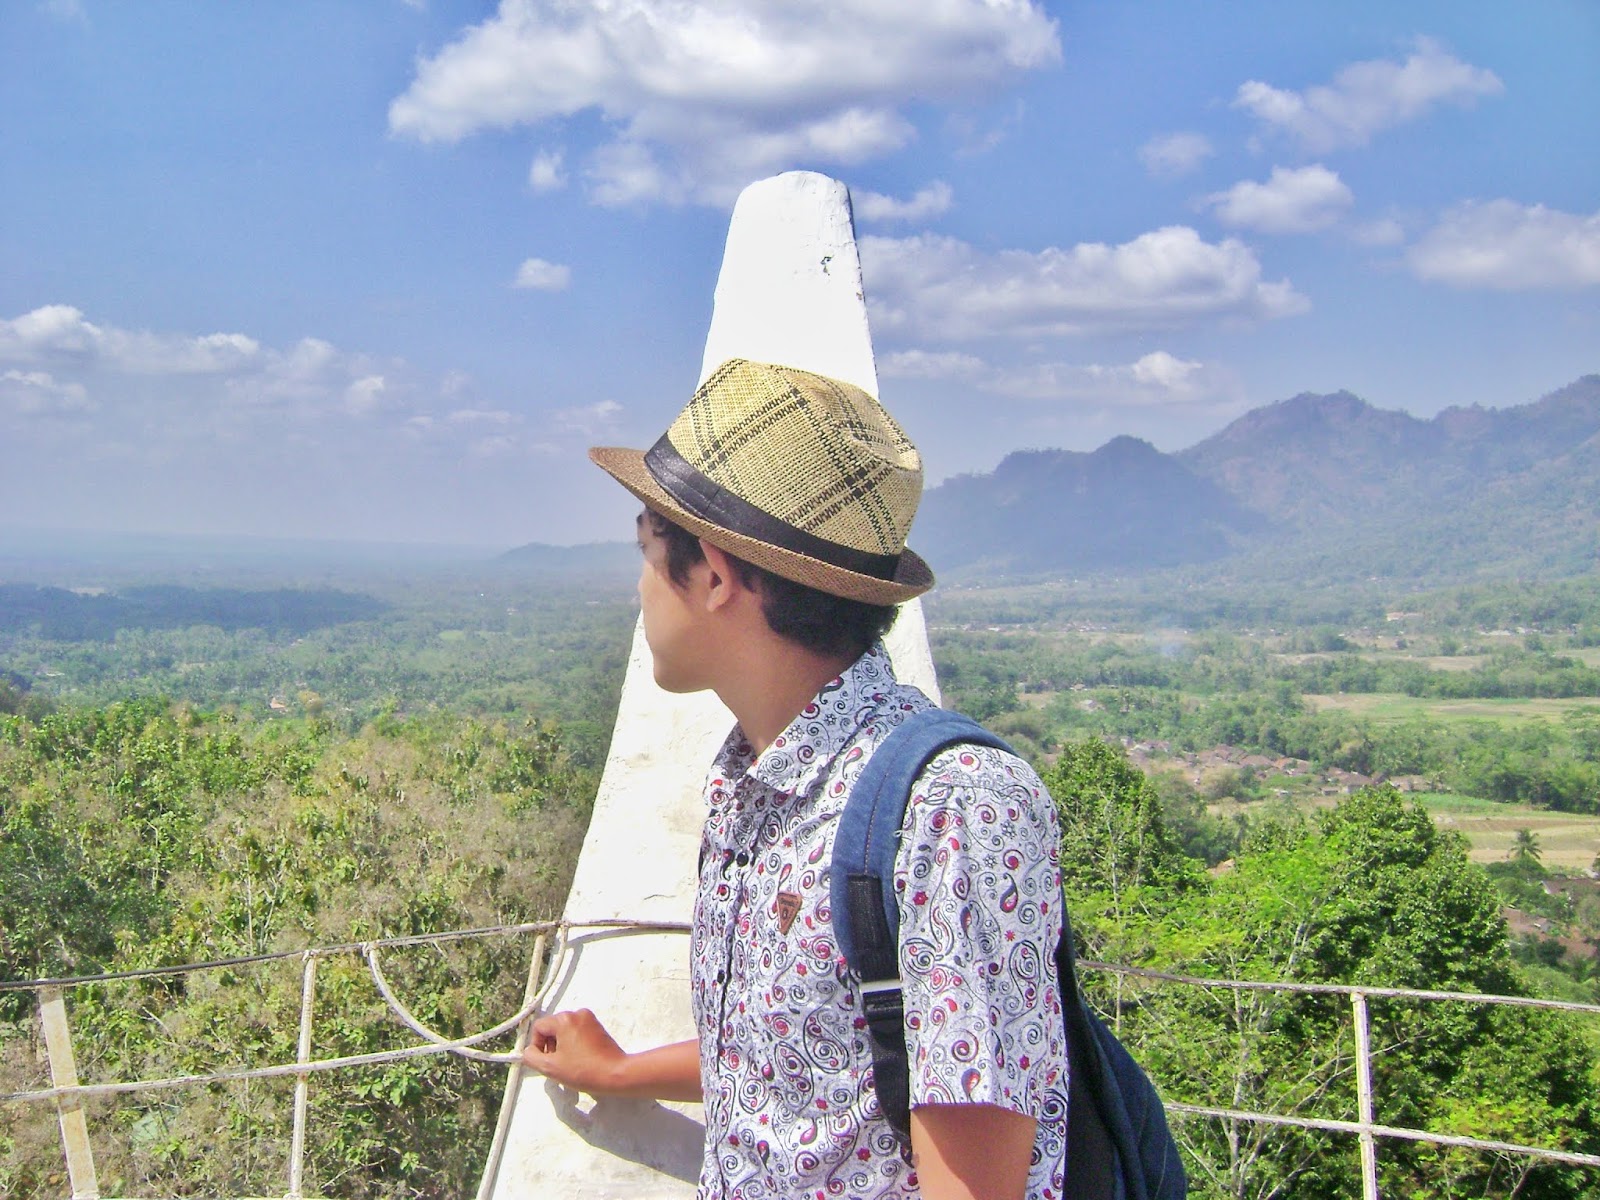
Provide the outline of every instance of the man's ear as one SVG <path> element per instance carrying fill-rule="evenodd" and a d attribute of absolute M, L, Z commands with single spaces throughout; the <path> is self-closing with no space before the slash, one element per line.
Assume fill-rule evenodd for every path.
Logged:
<path fill-rule="evenodd" d="M 715 610 L 743 595 L 753 594 L 753 589 L 747 585 L 734 565 L 730 555 L 718 547 L 700 538 L 700 545 L 708 567 L 706 605 L 708 610 Z"/>

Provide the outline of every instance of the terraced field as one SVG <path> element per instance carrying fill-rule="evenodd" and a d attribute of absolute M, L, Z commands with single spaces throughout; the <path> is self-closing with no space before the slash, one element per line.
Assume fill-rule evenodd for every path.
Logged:
<path fill-rule="evenodd" d="M 1480 862 L 1500 861 L 1508 858 L 1518 830 L 1527 829 L 1537 836 L 1541 859 L 1548 868 L 1577 872 L 1588 869 L 1600 854 L 1600 816 L 1558 813 L 1522 805 L 1503 804 L 1457 795 L 1440 793 L 1413 796 L 1431 813 L 1439 827 L 1461 831 L 1470 840 L 1472 860 Z"/>

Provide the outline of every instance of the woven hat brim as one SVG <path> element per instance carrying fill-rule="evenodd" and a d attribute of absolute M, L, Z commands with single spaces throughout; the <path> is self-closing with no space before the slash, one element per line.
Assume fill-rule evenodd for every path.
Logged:
<path fill-rule="evenodd" d="M 929 591 L 935 583 L 933 573 L 924 560 L 909 548 L 903 549 L 892 581 L 854 572 L 720 527 L 688 512 L 658 484 L 644 463 L 644 452 L 620 447 L 591 447 L 589 457 L 646 505 L 719 548 L 782 577 L 833 595 L 873 604 L 899 604 Z"/>

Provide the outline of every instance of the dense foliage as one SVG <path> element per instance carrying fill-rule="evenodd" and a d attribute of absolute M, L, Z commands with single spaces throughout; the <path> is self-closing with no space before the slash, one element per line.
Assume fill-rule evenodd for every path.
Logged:
<path fill-rule="evenodd" d="M 464 582 L 441 577 L 371 583 L 384 596 L 330 590 L 129 588 L 125 595 L 80 597 L 60 589 L 0 588 L 0 666 L 12 675 L 12 686 L 82 705 L 104 705 L 135 695 L 177 697 L 204 709 L 229 707 L 247 715 L 312 714 L 349 734 L 381 716 L 446 712 L 513 720 L 528 712 L 561 720 L 569 752 L 589 765 L 599 765 L 610 735 L 631 632 L 632 600 L 617 586 L 541 587 L 514 578 Z M 51 597 L 41 614 L 37 593 Z M 68 626 L 89 621 L 92 631 Z"/>
<path fill-rule="evenodd" d="M 559 913 L 592 800 L 595 773 L 572 764 L 556 727 L 442 716 L 379 722 L 349 737 L 319 719 L 261 722 L 146 700 L 0 719 L 0 956 L 5 980 L 132 970 L 368 939 L 550 918 Z M 307 1182 L 327 1195 L 459 1197 L 474 1188 L 504 1080 L 503 1072 L 448 1057 L 409 1060 L 317 1078 Z M 78 1058 L 85 1078 L 157 1077 L 294 1060 L 300 994 L 299 961 L 71 989 Z M 113 1194 L 272 1195 L 284 1189 L 291 1083 L 276 1081 L 151 1093 L 91 1105 L 95 1124 L 127 1135 L 96 1149 L 100 1180 Z M 386 968 L 414 1011 L 449 1036 L 484 1028 L 517 1009 L 531 949 L 526 939 L 504 938 L 393 952 Z M 409 1038 L 389 1017 L 357 957 L 325 960 L 318 984 L 318 1054 L 350 1054 L 395 1047 Z M 47 1194 L 62 1166 L 50 1109 L 0 1107 L 0 1194 Z M 30 992 L 0 991 L 0 1091 L 39 1085 Z"/>
<path fill-rule="evenodd" d="M 1468 863 L 1460 837 L 1437 831 L 1427 814 L 1385 787 L 1364 791 L 1312 820 L 1291 816 L 1257 825 L 1226 872 L 1206 875 L 1180 852 L 1165 830 L 1153 786 L 1115 750 L 1094 741 L 1069 745 L 1045 777 L 1061 809 L 1069 902 L 1082 948 L 1093 958 L 1212 979 L 1350 984 L 1523 995 L 1527 988 L 1511 959 L 1497 894 L 1484 872 Z M 1377 1120 L 1393 1125 L 1593 1153 L 1600 1151 L 1600 1040 L 1594 1026 L 1522 1009 L 1375 999 L 1370 1002 Z M 1351 1007 L 1345 996 L 1160 984 L 1116 975 L 1093 978 L 1092 989 L 1165 1086 L 1167 1098 L 1217 1108 L 1349 1121 L 1357 1119 Z M 1226 1118 L 1180 1122 L 1195 1197 L 1352 1197 L 1360 1191 L 1354 1138 Z M 1592 1174 L 1535 1160 L 1385 1140 L 1379 1157 L 1384 1194 L 1443 1198 L 1469 1195 L 1567 1198 L 1593 1194 Z"/>

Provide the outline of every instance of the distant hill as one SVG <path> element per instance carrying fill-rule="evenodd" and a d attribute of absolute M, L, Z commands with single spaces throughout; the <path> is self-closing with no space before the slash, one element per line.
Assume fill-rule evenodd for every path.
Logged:
<path fill-rule="evenodd" d="M 927 492 L 912 541 L 951 580 L 995 572 L 1034 574 L 1113 569 L 1127 571 L 1234 560 L 1304 571 L 1308 578 L 1335 575 L 1450 576 L 1509 573 L 1570 574 L 1594 570 L 1600 550 L 1600 376 L 1591 374 L 1535 402 L 1503 409 L 1452 407 L 1427 420 L 1374 407 L 1348 392 L 1300 395 L 1247 413 L 1213 436 L 1173 456 L 1123 436 L 1088 454 L 1054 450 L 1012 453 L 992 473 L 958 476 Z"/>
<path fill-rule="evenodd" d="M 1176 456 L 1200 475 L 1219 485 L 1271 522 L 1290 547 L 1306 551 L 1341 554 L 1351 571 L 1397 575 L 1512 571 L 1563 574 L 1594 569 L 1600 521 L 1600 375 L 1590 375 L 1529 404 L 1504 409 L 1449 407 L 1430 420 L 1374 408 L 1348 393 L 1304 395 L 1248 413 L 1217 434 Z"/>
<path fill-rule="evenodd" d="M 568 578 L 575 576 L 590 578 L 625 581 L 638 574 L 638 551 L 630 542 L 605 542 L 565 546 L 531 543 L 505 552 L 493 560 L 495 566 L 507 574 L 536 577 L 557 576 Z"/>
<path fill-rule="evenodd" d="M 1179 461 L 1139 439 L 1122 436 L 1091 453 L 1051 450 L 1021 451 L 1007 456 L 991 474 L 954 477 L 926 494 L 914 527 L 913 544 L 933 561 L 951 568 L 980 566 L 1010 573 L 1081 571 L 1134 566 L 1165 566 L 1212 560 L 1233 551 L 1247 537 L 1265 532 L 1270 522 Z"/>
<path fill-rule="evenodd" d="M 1306 394 L 1249 412 L 1218 433 L 1175 456 L 1203 477 L 1211 480 L 1272 521 L 1310 525 L 1325 521 L 1348 522 L 1391 510 L 1392 505 L 1463 501 L 1522 474 L 1544 473 L 1600 431 L 1600 375 L 1586 377 L 1534 403 L 1506 409 L 1448 408 L 1430 420 L 1375 408 L 1347 392 L 1324 395 Z"/>

